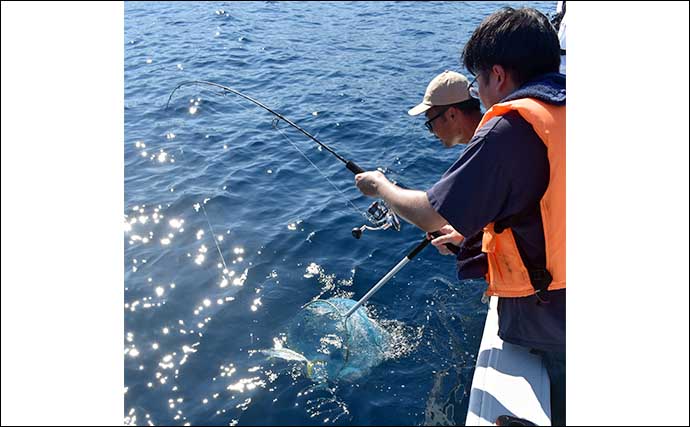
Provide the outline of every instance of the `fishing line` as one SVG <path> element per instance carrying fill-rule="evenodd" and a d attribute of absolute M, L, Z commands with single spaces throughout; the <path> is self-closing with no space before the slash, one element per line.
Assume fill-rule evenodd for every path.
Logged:
<path fill-rule="evenodd" d="M 358 215 L 361 215 L 364 219 L 369 219 L 365 212 L 359 209 L 354 204 L 328 177 L 289 137 L 283 130 L 278 127 L 278 119 L 274 118 L 272 122 L 272 127 L 280 133 L 320 174 L 347 202 L 346 204 Z M 214 230 L 204 205 L 208 199 L 205 199 L 200 205 L 216 248 L 221 260 L 224 270 L 223 277 L 229 271 L 223 255 Z M 246 111 L 249 111 L 249 108 L 232 99 L 232 101 Z M 225 92 L 219 93 L 211 91 L 218 96 L 224 96 Z"/>
<path fill-rule="evenodd" d="M 224 257 L 221 250 L 214 231 L 204 206 L 206 199 L 200 205 L 205 217 L 210 230 L 211 234 L 220 257 L 224 268 L 223 276 L 225 276 L 229 270 L 224 259 Z"/>
<path fill-rule="evenodd" d="M 294 148 L 311 164 L 332 187 L 341 194 L 344 199 L 346 200 L 348 205 L 359 215 L 360 215 L 366 219 L 369 219 L 366 213 L 356 207 L 350 198 L 347 197 L 323 172 L 320 168 L 309 159 L 306 155 L 282 130 L 278 128 L 278 119 L 273 119 L 273 126 Z"/>
<path fill-rule="evenodd" d="M 355 238 L 359 239 L 365 230 L 384 230 L 390 228 L 400 231 L 400 222 L 395 213 L 381 200 L 374 201 L 368 208 L 366 213 L 357 207 L 325 174 L 298 146 L 284 133 L 278 127 L 274 118 L 273 127 L 280 132 L 286 139 L 319 173 L 325 179 L 347 200 L 347 204 L 357 213 L 369 221 L 372 225 L 365 224 L 360 227 L 352 228 L 352 234 Z M 299 131 L 345 164 L 346 168 L 355 174 L 364 173 L 363 169 L 353 162 L 344 158 L 333 149 L 319 140 L 314 136 L 281 114 L 268 107 L 259 101 L 236 90 L 213 82 L 198 80 L 179 83 L 170 94 L 166 103 L 166 109 L 168 108 L 173 96 L 177 90 L 184 86 L 193 85 L 210 87 L 222 90 L 221 95 L 231 93 L 241 97 L 264 109 Z M 241 106 L 247 110 L 248 108 Z"/>
<path fill-rule="evenodd" d="M 305 152 L 300 149 L 283 130 L 279 128 L 279 121 L 277 117 L 272 120 L 272 127 L 282 135 L 287 141 L 294 148 L 301 154 L 303 158 L 307 160 L 319 173 L 347 202 L 346 202 L 354 211 L 357 215 L 361 215 L 365 219 L 369 220 L 367 214 L 356 206 L 349 197 L 347 197 L 341 189 L 337 187 L 329 177 L 307 156 Z M 240 103 L 234 99 L 230 100 L 246 111 L 250 111 L 248 107 Z M 220 93 L 212 92 L 220 96 L 224 96 L 225 92 Z"/>
<path fill-rule="evenodd" d="M 259 101 L 234 89 L 215 83 L 207 81 L 196 80 L 181 83 L 176 86 L 171 93 L 166 104 L 166 109 L 167 109 L 174 93 L 181 87 L 191 85 L 207 85 L 221 89 L 225 92 L 232 93 L 241 97 L 268 111 L 287 123 L 321 146 L 343 163 L 352 172 L 356 174 L 365 172 L 364 170 L 353 162 L 346 159 L 333 150 L 332 148 L 320 141 L 308 132 L 281 114 L 268 107 Z"/>

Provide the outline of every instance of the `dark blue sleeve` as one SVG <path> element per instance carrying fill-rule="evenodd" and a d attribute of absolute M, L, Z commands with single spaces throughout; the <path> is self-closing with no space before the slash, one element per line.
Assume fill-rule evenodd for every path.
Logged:
<path fill-rule="evenodd" d="M 460 157 L 427 192 L 431 206 L 457 230 L 465 236 L 473 235 L 489 223 L 522 212 L 539 201 L 545 192 L 549 178 L 549 167 L 546 147 L 530 125 L 516 112 L 511 112 L 505 115 L 491 119 L 477 132 Z"/>

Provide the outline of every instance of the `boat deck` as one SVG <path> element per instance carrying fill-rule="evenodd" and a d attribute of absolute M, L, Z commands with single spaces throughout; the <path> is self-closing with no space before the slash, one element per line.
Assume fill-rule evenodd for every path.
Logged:
<path fill-rule="evenodd" d="M 538 425 L 550 426 L 550 384 L 547 372 L 539 356 L 531 354 L 526 348 L 508 343 L 502 341 L 498 334 L 497 296 L 491 299 L 473 378 L 466 424 L 470 426 L 491 426 L 499 415 L 510 415 L 529 420 Z"/>

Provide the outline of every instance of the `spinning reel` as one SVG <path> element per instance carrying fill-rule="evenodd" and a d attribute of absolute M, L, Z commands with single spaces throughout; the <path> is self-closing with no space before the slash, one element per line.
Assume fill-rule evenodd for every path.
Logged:
<path fill-rule="evenodd" d="M 367 210 L 369 221 L 374 225 L 372 226 L 365 224 L 358 228 L 356 227 L 352 229 L 352 236 L 359 240 L 365 230 L 375 231 L 380 230 L 385 230 L 392 227 L 396 231 L 400 231 L 400 222 L 396 214 L 381 200 L 377 200 L 371 204 Z"/>

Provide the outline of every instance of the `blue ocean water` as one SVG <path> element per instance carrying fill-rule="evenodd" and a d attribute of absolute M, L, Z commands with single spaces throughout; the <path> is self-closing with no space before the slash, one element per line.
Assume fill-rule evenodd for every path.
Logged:
<path fill-rule="evenodd" d="M 126 423 L 176 425 L 407 425 L 464 423 L 470 383 L 486 310 L 480 301 L 482 282 L 457 282 L 453 257 L 444 257 L 428 247 L 368 302 L 369 311 L 397 338 L 396 352 L 366 375 L 351 382 L 335 380 L 316 386 L 299 362 L 268 358 L 258 351 L 286 344 L 286 330 L 301 306 L 315 298 L 344 297 L 358 299 L 424 237 L 421 231 L 406 223 L 400 231 L 366 232 L 360 241 L 352 238 L 351 229 L 364 223 L 361 213 L 371 201 L 355 190 L 353 176 L 339 161 L 287 126 L 274 130 L 271 114 L 238 97 L 193 86 L 179 89 L 165 110 L 169 94 L 181 82 L 201 78 L 238 89 L 284 114 L 342 155 L 367 169 L 379 168 L 409 188 L 427 189 L 458 156 L 463 148 L 444 149 L 422 126 L 423 119 L 409 117 L 405 111 L 420 101 L 428 81 L 446 68 L 465 72 L 459 62 L 461 48 L 482 19 L 502 6 L 531 6 L 551 15 L 556 2 L 362 2 L 318 2 L 154 3 L 127 2 L 125 8 L 125 261 L 124 414 Z M 315 170 L 285 138 L 294 142 L 322 172 Z"/>

